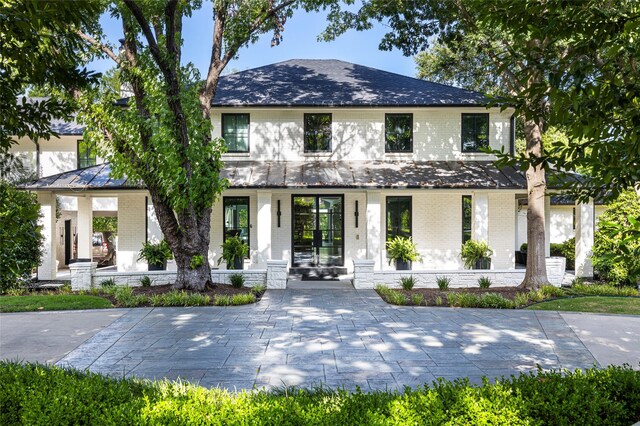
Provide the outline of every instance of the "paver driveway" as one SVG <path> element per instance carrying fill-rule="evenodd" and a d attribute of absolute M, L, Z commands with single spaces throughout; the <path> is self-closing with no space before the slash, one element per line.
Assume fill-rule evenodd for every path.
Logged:
<path fill-rule="evenodd" d="M 312 386 L 322 383 L 332 387 L 372 389 L 399 388 L 429 383 L 438 377 L 448 378 L 469 377 L 472 382 L 479 382 L 481 376 L 496 377 L 524 371 L 534 371 L 537 364 L 544 368 L 586 368 L 598 363 L 559 313 L 540 311 L 394 307 L 383 302 L 374 291 L 334 290 L 269 290 L 258 304 L 239 307 L 161 308 L 133 309 L 65 357 L 58 364 L 112 375 L 175 379 L 179 377 L 206 386 L 220 386 L 232 389 L 289 385 Z"/>

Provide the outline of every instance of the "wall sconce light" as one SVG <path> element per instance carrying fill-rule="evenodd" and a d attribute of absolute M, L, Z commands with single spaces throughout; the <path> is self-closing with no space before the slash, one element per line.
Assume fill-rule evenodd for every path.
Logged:
<path fill-rule="evenodd" d="M 355 202 L 355 210 L 354 214 L 355 218 L 355 227 L 358 228 L 359 224 L 359 203 L 357 199 Z"/>
<path fill-rule="evenodd" d="M 277 200 L 277 226 L 278 228 L 281 227 L 281 201 L 279 200 Z"/>
<path fill-rule="evenodd" d="M 64 227 L 59 227 L 60 232 L 60 245 L 63 245 L 64 243 Z"/>

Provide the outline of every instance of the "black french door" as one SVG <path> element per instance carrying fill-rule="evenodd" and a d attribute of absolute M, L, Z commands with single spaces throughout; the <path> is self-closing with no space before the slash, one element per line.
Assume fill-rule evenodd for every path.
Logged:
<path fill-rule="evenodd" d="M 301 196 L 293 195 L 292 200 L 292 262 L 294 266 L 311 267 L 340 266 L 344 265 L 344 231 L 343 227 L 344 205 L 343 195 L 313 196 Z"/>

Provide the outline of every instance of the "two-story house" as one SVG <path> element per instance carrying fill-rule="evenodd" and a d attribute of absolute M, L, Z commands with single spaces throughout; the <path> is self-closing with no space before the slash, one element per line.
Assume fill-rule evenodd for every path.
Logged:
<path fill-rule="evenodd" d="M 461 244 L 468 239 L 486 240 L 493 249 L 492 269 L 513 269 L 518 237 L 517 215 L 519 199 L 526 198 L 526 182 L 522 173 L 512 168 L 499 169 L 492 163 L 493 157 L 480 151 L 484 147 L 514 151 L 513 110 L 486 107 L 483 94 L 335 60 L 290 60 L 221 77 L 213 105 L 214 136 L 224 138 L 228 148 L 223 175 L 230 180 L 230 186 L 213 208 L 209 259 L 213 266 L 220 255 L 220 245 L 228 235 L 238 235 L 249 243 L 252 252 L 244 267 L 261 270 L 269 259 L 286 260 L 295 273 L 301 268 L 319 268 L 339 273 L 353 270 L 353 260 L 372 259 L 377 269 L 389 269 L 384 242 L 396 235 L 411 236 L 424 259 L 414 269 L 463 269 L 459 254 Z M 117 197 L 118 232 L 118 270 L 144 270 L 147 266 L 136 259 L 143 241 L 161 238 L 148 195 L 137 183 L 110 177 L 108 163 L 42 178 L 27 188 L 37 192 L 45 210 L 55 204 L 55 195 L 78 196 L 79 233 L 78 258 L 88 257 L 91 220 L 79 218 L 91 214 L 91 199 L 105 197 Z M 45 226 L 55 227 L 55 220 L 46 215 Z"/>

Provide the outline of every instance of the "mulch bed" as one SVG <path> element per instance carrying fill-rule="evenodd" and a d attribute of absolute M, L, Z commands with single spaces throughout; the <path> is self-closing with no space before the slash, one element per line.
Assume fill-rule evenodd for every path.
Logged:
<path fill-rule="evenodd" d="M 446 291 L 435 288 L 415 288 L 408 291 L 401 289 L 392 289 L 396 291 L 408 296 L 408 305 L 414 305 L 411 301 L 411 296 L 415 294 L 422 294 L 424 297 L 424 305 L 429 306 L 449 306 L 447 302 L 447 294 L 454 293 L 470 293 L 478 295 L 489 293 L 498 294 L 509 300 L 514 300 L 517 294 L 526 293 L 529 291 L 513 287 L 492 287 L 485 289 L 474 287 L 470 288 L 453 288 Z M 441 298 L 442 304 L 438 305 L 436 303 L 437 298 Z"/>

